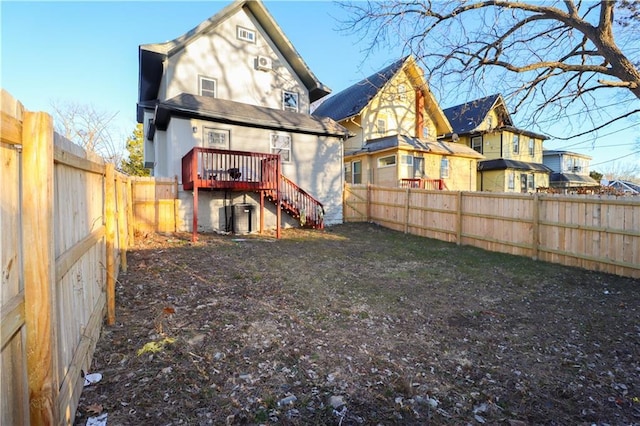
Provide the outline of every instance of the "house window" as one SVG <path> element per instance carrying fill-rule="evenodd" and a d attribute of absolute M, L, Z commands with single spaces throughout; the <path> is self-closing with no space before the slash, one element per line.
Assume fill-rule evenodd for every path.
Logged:
<path fill-rule="evenodd" d="M 521 187 L 521 192 L 523 193 L 527 192 L 527 175 L 523 173 L 523 174 L 520 175 Z"/>
<path fill-rule="evenodd" d="M 428 139 L 429 137 L 429 128 L 426 126 L 425 125 L 422 129 L 422 135 L 423 139 Z"/>
<path fill-rule="evenodd" d="M 530 138 L 529 141 L 529 155 L 532 156 L 534 155 L 535 147 L 535 142 L 533 138 Z"/>
<path fill-rule="evenodd" d="M 298 93 L 285 91 L 283 93 L 282 101 L 283 105 L 283 109 L 288 111 L 299 112 Z"/>
<path fill-rule="evenodd" d="M 200 76 L 199 79 L 199 92 L 200 96 L 203 96 L 215 98 L 216 96 L 216 86 L 217 88 L 216 80 L 211 78 Z"/>
<path fill-rule="evenodd" d="M 392 156 L 389 156 L 378 158 L 377 163 L 379 168 L 394 166 L 396 163 L 396 156 L 394 155 L 390 155 Z"/>
<path fill-rule="evenodd" d="M 401 155 L 401 164 L 411 166 L 413 166 L 413 156 L 407 155 Z"/>
<path fill-rule="evenodd" d="M 534 174 L 529 174 L 528 179 L 528 189 L 533 191 L 534 189 L 535 191 L 535 185 Z"/>
<path fill-rule="evenodd" d="M 402 101 L 406 101 L 407 96 L 406 95 L 406 85 L 404 84 L 400 84 L 398 87 L 398 99 Z"/>
<path fill-rule="evenodd" d="M 376 124 L 376 132 L 380 134 L 385 134 L 386 132 L 386 120 L 384 119 L 377 119 Z"/>
<path fill-rule="evenodd" d="M 344 178 L 346 183 L 352 183 L 352 173 L 351 164 L 352 163 L 348 162 L 344 164 Z"/>
<path fill-rule="evenodd" d="M 492 129 L 494 126 L 493 120 L 493 116 L 491 115 L 490 114 L 487 118 L 487 123 L 488 129 Z"/>
<path fill-rule="evenodd" d="M 449 176 L 449 159 L 445 157 L 446 158 L 442 158 L 440 166 L 440 177 L 441 179 L 448 178 Z"/>
<path fill-rule="evenodd" d="M 272 154 L 279 154 L 281 157 L 283 162 L 291 162 L 291 135 L 271 134 L 270 143 L 270 149 Z"/>
<path fill-rule="evenodd" d="M 508 189 L 513 190 L 515 187 L 515 174 L 514 172 L 510 172 L 508 175 Z"/>
<path fill-rule="evenodd" d="M 256 35 L 255 31 L 245 28 L 238 26 L 237 29 L 237 38 L 240 40 L 246 41 L 248 42 L 255 43 Z"/>
<path fill-rule="evenodd" d="M 483 152 L 483 148 L 482 143 L 483 141 L 482 136 L 471 137 L 471 148 L 478 152 L 482 154 Z"/>
<path fill-rule="evenodd" d="M 222 149 L 229 149 L 229 130 L 223 130 L 207 127 L 203 127 L 203 145 L 205 148 Z"/>
<path fill-rule="evenodd" d="M 352 180 L 353 184 L 361 184 L 362 182 L 362 168 L 361 161 L 356 161 L 352 162 Z"/>
<path fill-rule="evenodd" d="M 513 153 L 519 153 L 519 135 L 515 134 L 513 136 Z"/>

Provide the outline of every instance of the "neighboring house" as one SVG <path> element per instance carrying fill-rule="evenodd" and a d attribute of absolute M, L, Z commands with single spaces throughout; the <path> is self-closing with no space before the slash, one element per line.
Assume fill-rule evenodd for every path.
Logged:
<path fill-rule="evenodd" d="M 640 184 L 628 181 L 620 180 L 615 180 L 610 182 L 606 185 L 611 188 L 617 192 L 632 196 L 640 196 Z"/>
<path fill-rule="evenodd" d="M 444 113 L 453 127 L 453 134 L 447 135 L 446 139 L 456 140 L 484 155 L 485 159 L 478 164 L 477 190 L 482 191 L 505 192 L 535 192 L 538 187 L 548 187 L 551 170 L 543 164 L 543 142 L 548 137 L 515 127 L 502 97 L 498 94 L 483 98 L 445 109 Z"/>
<path fill-rule="evenodd" d="M 551 188 L 560 189 L 565 192 L 570 191 L 574 189 L 588 187 L 599 187 L 601 184 L 589 176 L 589 164 L 591 157 L 583 154 L 561 150 L 543 150 L 543 163 L 550 168 L 553 172 L 550 176 L 549 185 Z"/>
<path fill-rule="evenodd" d="M 145 164 L 158 177 L 177 177 L 179 182 L 180 213 L 184 230 L 232 231 L 231 215 L 238 212 L 246 223 L 245 232 L 256 230 L 258 221 L 261 227 L 276 227 L 279 205 L 296 220 L 289 219 L 285 225 L 295 226 L 299 224 L 317 227 L 342 222 L 342 152 L 346 129 L 330 119 L 322 119 L 309 115 L 310 104 L 331 92 L 308 68 L 261 1 L 236 1 L 182 36 L 168 42 L 140 45 L 139 50 L 139 95 L 137 121 L 144 124 Z M 264 199 L 275 202 L 264 207 Z"/>
<path fill-rule="evenodd" d="M 313 114 L 320 117 L 330 117 L 348 129 L 351 136 L 344 144 L 345 181 L 354 184 L 373 184 L 392 187 L 407 186 L 431 189 L 475 190 L 477 161 L 484 157 L 475 151 L 460 144 L 438 141 L 438 136 L 452 131 L 450 124 L 429 89 L 423 74 L 413 57 L 409 56 L 394 63 L 363 80 L 328 98 L 317 107 Z"/>

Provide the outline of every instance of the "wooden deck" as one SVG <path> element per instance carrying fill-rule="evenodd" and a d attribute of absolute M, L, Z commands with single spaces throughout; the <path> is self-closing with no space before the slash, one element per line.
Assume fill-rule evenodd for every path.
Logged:
<path fill-rule="evenodd" d="M 243 191 L 252 191 L 275 190 L 278 186 L 278 173 L 277 166 L 280 160 L 279 155 L 262 153 L 211 149 L 195 147 L 182 158 L 182 181 L 184 190 L 203 189 L 221 189 Z"/>

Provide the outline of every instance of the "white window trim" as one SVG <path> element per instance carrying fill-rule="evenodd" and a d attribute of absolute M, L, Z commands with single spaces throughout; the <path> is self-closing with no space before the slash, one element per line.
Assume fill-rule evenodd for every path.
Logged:
<path fill-rule="evenodd" d="M 529 141 L 529 155 L 531 156 L 535 155 L 535 142 L 534 138 L 530 138 Z"/>
<path fill-rule="evenodd" d="M 515 189 L 515 173 L 513 172 L 509 172 L 508 177 L 508 189 L 513 190 Z"/>
<path fill-rule="evenodd" d="M 203 136 L 202 143 L 203 147 L 207 148 L 220 149 L 230 149 L 230 130 L 222 129 L 217 128 L 208 126 L 203 126 Z M 215 146 L 208 143 L 208 132 L 219 134 L 224 134 L 225 138 L 225 145 L 217 145 Z"/>
<path fill-rule="evenodd" d="M 481 154 L 483 153 L 483 140 L 482 136 L 475 136 L 471 138 L 471 140 L 470 147 Z M 474 148 L 474 140 L 478 140 L 479 138 L 479 146 L 480 150 L 478 152 L 478 150 Z"/>
<path fill-rule="evenodd" d="M 442 179 L 449 178 L 450 172 L 450 162 L 448 158 L 447 157 L 443 157 L 440 162 L 440 178 Z"/>
<path fill-rule="evenodd" d="M 296 92 L 288 91 L 284 90 L 282 93 L 282 106 L 283 110 L 287 111 L 300 112 L 299 109 L 299 94 Z M 296 104 L 296 108 L 294 109 L 286 105 L 285 99 L 287 95 L 293 95 L 295 98 Z"/>
<path fill-rule="evenodd" d="M 354 184 L 361 184 L 362 182 L 362 161 L 360 160 L 356 160 L 358 161 L 353 161 L 351 164 L 351 171 L 352 173 L 351 178 L 351 182 Z M 360 171 L 359 173 L 360 177 L 360 181 L 359 183 L 355 183 L 355 179 L 356 173 L 355 163 L 359 163 L 360 167 Z"/>
<path fill-rule="evenodd" d="M 520 135 L 516 134 L 514 134 L 512 140 L 512 145 L 513 153 L 515 154 L 519 154 L 520 152 Z"/>
<path fill-rule="evenodd" d="M 248 42 L 253 43 L 257 42 L 256 41 L 256 31 L 241 26 L 237 26 L 236 35 L 237 39 Z M 243 32 L 247 34 L 251 34 L 251 37 L 244 36 Z"/>
<path fill-rule="evenodd" d="M 273 154 L 280 154 L 283 163 L 291 163 L 292 159 L 292 138 L 290 134 L 272 133 L 270 135 L 270 152 Z M 280 148 L 275 146 L 274 141 L 281 138 L 287 138 L 289 142 L 289 148 Z M 284 151 L 288 151 L 288 159 L 281 153 Z"/>
<path fill-rule="evenodd" d="M 379 157 L 377 160 L 377 167 L 380 168 L 395 167 L 397 164 L 397 157 L 394 153 L 393 155 L 383 156 L 385 157 Z M 381 160 L 386 159 L 388 158 L 393 158 L 393 163 L 389 164 L 385 164 L 383 165 L 381 164 Z"/>
<path fill-rule="evenodd" d="M 213 98 L 217 98 L 217 80 L 214 78 L 209 77 L 200 75 L 199 77 L 198 75 L 198 88 L 199 92 L 198 92 L 200 96 L 209 96 L 204 94 L 203 93 L 203 84 L 202 86 L 203 81 L 210 81 L 214 83 Z"/>
<path fill-rule="evenodd" d="M 529 190 L 535 190 L 535 175 L 532 173 L 528 175 L 528 179 L 527 186 Z"/>
<path fill-rule="evenodd" d="M 377 118 L 376 120 L 375 127 L 376 133 L 381 134 L 386 134 L 387 130 L 387 122 L 385 118 Z M 380 126 L 381 121 L 383 124 L 383 126 Z"/>

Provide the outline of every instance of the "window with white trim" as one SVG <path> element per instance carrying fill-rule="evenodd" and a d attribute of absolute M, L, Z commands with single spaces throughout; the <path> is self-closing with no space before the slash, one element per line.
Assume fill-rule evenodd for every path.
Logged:
<path fill-rule="evenodd" d="M 405 84 L 400 84 L 398 87 L 398 99 L 401 101 L 405 101 L 407 98 L 407 94 L 406 96 L 407 91 L 406 86 Z"/>
<path fill-rule="evenodd" d="M 378 158 L 377 163 L 378 167 L 380 168 L 394 166 L 396 165 L 396 155 L 389 155 L 391 156 L 387 156 Z"/>
<path fill-rule="evenodd" d="M 529 174 L 528 179 L 528 189 L 532 191 L 535 190 L 535 179 L 534 174 Z"/>
<path fill-rule="evenodd" d="M 409 155 L 401 155 L 401 164 L 411 166 L 413 166 L 413 156 Z"/>
<path fill-rule="evenodd" d="M 216 96 L 217 83 L 215 79 L 203 76 L 199 76 L 199 92 L 200 96 L 203 96 L 215 98 Z"/>
<path fill-rule="evenodd" d="M 476 136 L 471 138 L 471 148 L 478 152 L 482 154 L 483 152 L 483 140 L 482 136 Z"/>
<path fill-rule="evenodd" d="M 513 190 L 515 187 L 515 173 L 513 172 L 509 172 L 508 175 L 508 189 Z"/>
<path fill-rule="evenodd" d="M 256 34 L 255 31 L 239 26 L 237 26 L 237 38 L 240 40 L 246 41 L 248 42 L 255 43 L 256 38 Z"/>
<path fill-rule="evenodd" d="M 352 162 L 352 180 L 353 184 L 361 184 L 362 182 L 362 166 L 361 161 L 356 161 Z"/>
<path fill-rule="evenodd" d="M 291 111 L 295 112 L 299 112 L 299 104 L 298 102 L 299 98 L 298 93 L 286 91 L 283 91 L 282 102 L 283 106 L 283 110 Z"/>
<path fill-rule="evenodd" d="M 519 136 L 518 134 L 514 134 L 513 137 L 513 153 L 519 153 Z"/>
<path fill-rule="evenodd" d="M 229 131 L 208 127 L 203 127 L 203 145 L 205 148 L 222 149 L 229 149 Z"/>
<path fill-rule="evenodd" d="M 352 183 L 352 173 L 351 162 L 346 162 L 344 165 L 344 178 L 346 183 Z"/>
<path fill-rule="evenodd" d="M 285 162 L 291 162 L 291 135 L 275 134 L 271 134 L 270 143 L 270 149 L 272 154 L 277 154 L 281 155 L 282 161 Z"/>
<path fill-rule="evenodd" d="M 535 151 L 535 142 L 534 138 L 529 138 L 529 155 L 532 156 L 534 155 Z"/>
<path fill-rule="evenodd" d="M 380 118 L 376 120 L 376 133 L 383 134 L 387 133 L 386 132 L 386 120 L 382 118 Z"/>
<path fill-rule="evenodd" d="M 449 176 L 449 166 L 450 168 L 449 159 L 445 157 L 441 159 L 440 170 L 440 177 L 441 179 L 448 178 Z"/>

